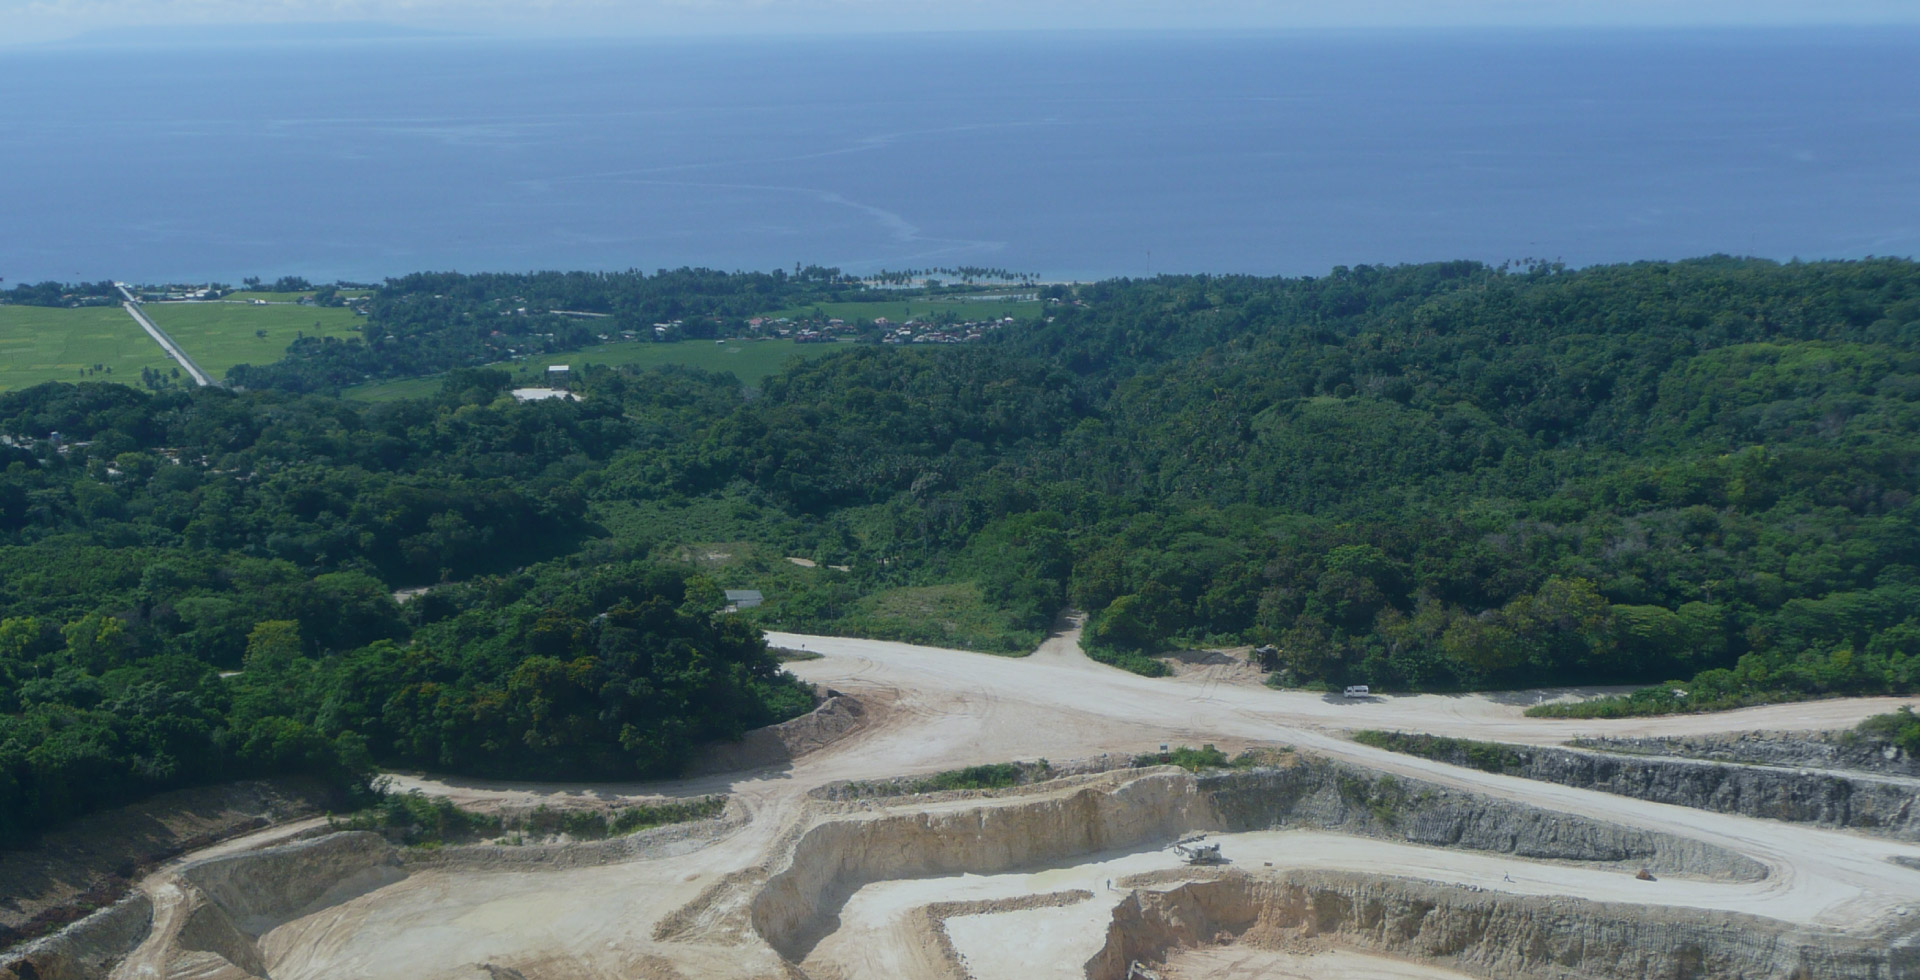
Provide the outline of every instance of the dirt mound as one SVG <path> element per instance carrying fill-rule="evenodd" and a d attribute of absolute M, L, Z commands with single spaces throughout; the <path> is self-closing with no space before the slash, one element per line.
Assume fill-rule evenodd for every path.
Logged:
<path fill-rule="evenodd" d="M 858 731 L 866 719 L 867 709 L 858 699 L 833 692 L 812 712 L 780 724 L 750 731 L 738 741 L 710 746 L 688 769 L 689 776 L 756 769 L 786 763 L 832 744 Z"/>
<path fill-rule="evenodd" d="M 287 845 L 195 863 L 182 869 L 178 876 L 215 904 L 240 932 L 257 937 L 284 922 L 403 879 L 406 875 L 399 852 L 376 833 L 344 832 Z"/>

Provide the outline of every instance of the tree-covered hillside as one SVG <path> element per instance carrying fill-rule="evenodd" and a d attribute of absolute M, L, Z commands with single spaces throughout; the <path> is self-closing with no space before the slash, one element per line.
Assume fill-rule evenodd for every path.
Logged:
<path fill-rule="evenodd" d="M 206 390 L 149 395 L 116 385 L 46 385 L 0 398 L 0 718 L 0 844 L 19 841 L 70 816 L 172 787 L 297 770 L 356 785 L 376 763 L 491 774 L 621 778 L 672 774 L 696 745 L 789 717 L 811 706 L 810 694 L 783 676 L 757 633 L 741 621 L 716 619 L 720 590 L 682 565 L 652 562 L 639 541 L 573 554 L 594 532 L 574 480 L 623 452 L 685 435 L 680 415 L 716 398 L 737 401 L 735 386 L 713 379 L 655 383 L 629 407 L 662 406 L 632 420 L 616 405 L 519 404 L 500 394 L 502 375 L 455 376 L 440 399 L 367 409 L 328 399 Z M 462 581 L 403 607 L 390 593 L 398 586 Z"/>
<path fill-rule="evenodd" d="M 780 677 L 753 625 L 846 632 L 1022 652 L 1066 605 L 1092 613 L 1086 639 L 1099 657 L 1151 674 L 1156 653 L 1191 644 L 1273 644 L 1276 683 L 1444 689 L 1684 679 L 1583 710 L 1621 712 L 1920 687 L 1920 265 L 1897 260 L 1795 264 L 1716 258 L 1575 270 L 1464 264 L 1342 269 L 1320 278 L 1176 277 L 1047 288 L 1043 312 L 971 345 L 850 345 L 743 390 L 733 377 L 681 369 L 584 371 L 578 401 L 515 402 L 502 371 L 454 370 L 434 398 L 372 406 L 272 389 L 142 393 L 112 385 L 49 385 L 0 397 L 0 838 L 15 840 L 65 816 L 160 788 L 265 771 L 317 770 L 350 781 L 376 763 L 490 774 L 646 775 L 671 772 L 695 744 L 801 711 L 806 695 Z M 393 343 L 435 363 L 461 364 L 498 338 L 471 319 L 513 297 L 554 305 L 617 286 L 659 303 L 717 304 L 752 277 L 690 278 L 677 299 L 671 279 L 422 277 L 374 302 L 448 306 L 419 320 L 417 351 L 387 307 L 393 339 L 339 355 L 294 351 L 286 388 L 318 387 Z M 763 588 L 766 606 L 718 617 L 721 588 Z M 389 593 L 432 586 L 403 606 Z"/>

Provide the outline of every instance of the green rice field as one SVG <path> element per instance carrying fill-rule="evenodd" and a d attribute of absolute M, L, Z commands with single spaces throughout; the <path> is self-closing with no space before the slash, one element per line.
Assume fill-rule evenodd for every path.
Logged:
<path fill-rule="evenodd" d="M 196 362 L 215 379 L 222 378 L 228 369 L 242 363 L 262 365 L 283 359 L 286 349 L 301 335 L 347 337 L 357 336 L 362 319 L 346 309 L 279 305 L 260 306 L 244 303 L 210 302 L 147 303 L 143 310 Z"/>
<path fill-rule="evenodd" d="M 20 389 L 48 381 L 116 381 L 139 387 L 142 367 L 170 372 L 176 365 L 120 306 L 71 309 L 0 305 L 0 390 Z"/>
<path fill-rule="evenodd" d="M 723 343 L 692 340 L 671 343 L 636 342 L 604 345 L 563 353 L 492 365 L 512 372 L 517 382 L 530 385 L 543 383 L 547 366 L 562 363 L 579 369 L 589 365 L 652 367 L 673 364 L 684 365 L 716 372 L 731 372 L 745 385 L 757 385 L 762 378 L 782 370 L 791 358 L 811 359 L 854 346 L 850 343 L 828 344 L 798 344 L 781 340 L 729 340 Z M 347 398 L 378 402 L 430 396 L 441 388 L 440 376 L 369 383 L 344 390 Z M 181 341 L 191 354 L 194 348 Z"/>

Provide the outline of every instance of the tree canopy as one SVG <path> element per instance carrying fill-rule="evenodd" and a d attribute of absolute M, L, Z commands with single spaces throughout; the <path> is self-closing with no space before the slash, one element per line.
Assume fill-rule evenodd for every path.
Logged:
<path fill-rule="evenodd" d="M 965 347 L 850 345 L 743 390 L 734 377 L 678 368 L 578 371 L 579 401 L 516 402 L 501 371 L 471 368 L 505 337 L 561 341 L 565 308 L 648 319 L 754 313 L 799 291 L 841 289 L 839 274 L 418 276 L 392 281 L 374 297 L 376 334 L 334 353 L 299 351 L 249 377 L 250 390 L 139 391 L 112 384 L 52 384 L 0 396 L 0 840 L 156 789 L 253 773 L 312 770 L 350 781 L 380 763 L 499 775 L 645 776 L 671 773 L 696 745 L 805 710 L 808 694 L 778 672 L 756 625 L 1028 650 L 1063 606 L 1087 609 L 1091 652 L 1142 673 L 1161 669 L 1153 655 L 1198 644 L 1272 644 L 1275 683 L 1436 690 L 1607 682 L 1654 686 L 1579 710 L 1618 713 L 1920 688 L 1920 265 L 1900 260 L 1784 264 L 1720 257 L 1582 269 L 1466 263 L 1342 268 L 1314 279 L 1188 276 L 1045 287 L 1038 313 Z M 454 368 L 432 398 L 367 406 L 316 393 L 385 366 Z M 718 616 L 721 588 L 766 588 L 765 606 Z M 753 567 L 721 560 L 745 548 L 777 559 Z M 402 606 L 397 589 L 432 587 Z"/>

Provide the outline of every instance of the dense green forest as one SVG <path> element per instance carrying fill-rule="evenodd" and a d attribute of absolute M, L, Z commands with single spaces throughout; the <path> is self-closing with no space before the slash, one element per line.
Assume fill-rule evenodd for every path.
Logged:
<path fill-rule="evenodd" d="M 1023 653 L 1065 606 L 1091 612 L 1085 639 L 1095 656 L 1150 674 L 1155 653 L 1198 644 L 1273 644 L 1275 684 L 1434 690 L 1608 682 L 1653 686 L 1582 710 L 1615 714 L 1920 687 L 1920 265 L 1901 260 L 1784 264 L 1722 258 L 1582 269 L 1461 263 L 1338 270 L 1316 278 L 1178 277 L 1047 287 L 1038 314 L 979 343 L 943 348 L 852 345 L 743 389 L 734 377 L 681 369 L 583 371 L 580 402 L 515 402 L 500 371 L 454 369 L 434 398 L 363 406 L 320 393 L 366 374 L 469 363 L 499 339 L 480 312 L 506 304 L 591 311 L 592 290 L 639 322 L 697 308 L 722 317 L 845 285 L 831 269 L 763 277 L 408 277 L 376 294 L 369 341 L 296 349 L 238 390 L 140 393 L 118 385 L 47 385 L 0 398 L 0 839 L 14 841 L 66 816 L 154 790 L 253 773 L 310 770 L 350 783 L 379 763 L 498 775 L 669 774 L 697 744 L 805 710 L 809 695 L 781 676 L 754 627 L 844 632 Z M 721 616 L 721 588 L 763 588 L 765 607 Z M 898 612 L 930 595 L 939 614 Z M 392 591 L 431 587 L 403 606 Z"/>
<path fill-rule="evenodd" d="M 675 438 L 675 391 L 658 385 L 632 401 L 667 406 L 641 423 L 608 409 L 500 400 L 498 375 L 470 389 L 453 380 L 441 399 L 363 411 L 336 400 L 209 389 L 150 396 L 113 384 L 46 385 L 0 398 L 0 754 L 0 842 L 16 842 L 67 817 L 178 785 L 301 770 L 354 786 L 375 762 L 477 773 L 609 778 L 672 774 L 698 743 L 732 736 L 807 710 L 812 695 L 783 676 L 756 631 L 739 619 L 716 618 L 720 588 L 680 565 L 651 562 L 644 541 L 578 551 L 590 532 L 574 478 L 605 462 L 613 451 Z M 460 580 L 403 608 L 388 593 L 398 585 Z"/>

